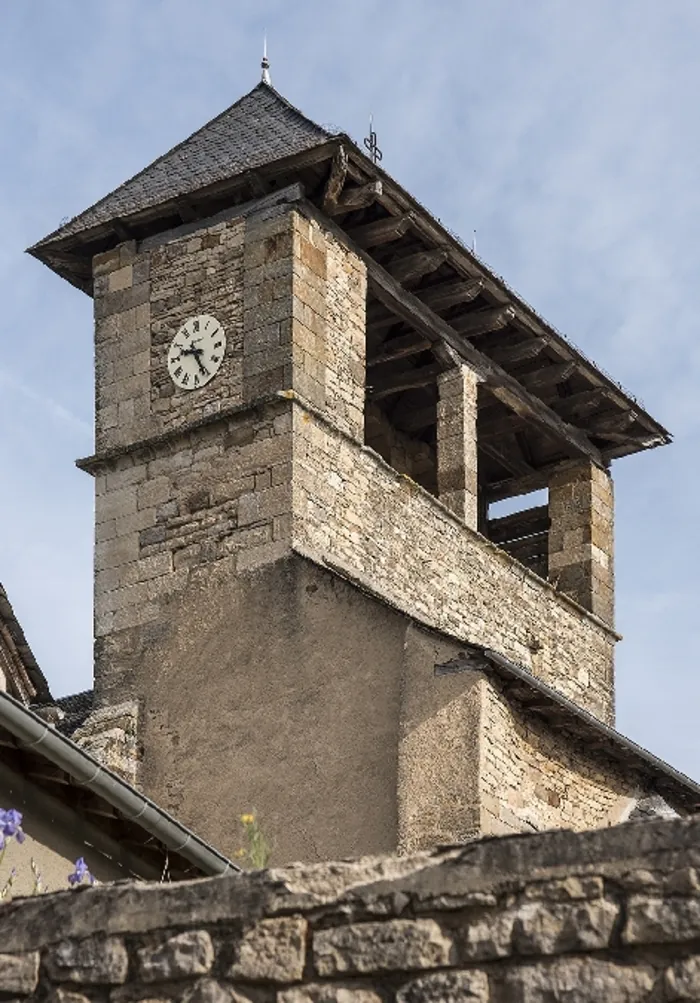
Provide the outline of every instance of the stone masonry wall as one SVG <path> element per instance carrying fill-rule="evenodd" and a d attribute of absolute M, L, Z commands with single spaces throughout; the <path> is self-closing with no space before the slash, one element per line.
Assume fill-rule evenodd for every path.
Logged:
<path fill-rule="evenodd" d="M 643 788 L 629 768 L 624 771 L 600 753 L 594 754 L 568 733 L 563 734 L 549 722 L 523 710 L 515 702 L 506 700 L 495 681 L 484 680 L 482 694 L 482 736 L 480 785 L 481 832 L 499 834 L 564 827 L 576 830 L 609 826 L 618 822 L 630 804 Z"/>
<path fill-rule="evenodd" d="M 606 722 L 613 719 L 613 650 L 616 637 L 604 624 L 577 607 L 503 551 L 473 531 L 412 480 L 395 472 L 370 449 L 361 449 L 320 417 L 297 405 L 294 410 L 294 546 L 318 562 L 329 561 L 366 580 L 387 599 L 421 621 L 466 640 L 490 646 L 524 666 Z"/>
<path fill-rule="evenodd" d="M 205 225 L 193 233 L 189 226 L 151 238 L 138 246 L 131 241 L 96 257 L 93 262 L 96 366 L 96 451 L 100 452 L 156 436 L 278 391 L 295 390 L 324 412 L 342 430 L 362 442 L 364 423 L 364 349 L 366 282 L 364 265 L 333 237 L 283 204 Z M 174 335 L 187 318 L 198 313 L 212 313 L 223 325 L 227 341 L 225 357 L 216 378 L 196 392 L 176 388 L 167 374 L 167 351 Z"/>
<path fill-rule="evenodd" d="M 241 570 L 284 553 L 291 536 L 291 404 L 282 400 L 265 410 L 242 414 L 110 461 L 96 478 L 95 631 L 98 640 L 119 631 L 158 620 L 162 616 L 160 601 L 186 589 L 191 568 L 207 563 L 228 560 Z M 95 681 L 100 690 L 102 667 L 98 649 Z M 114 669 L 110 656 L 104 669 Z"/>
<path fill-rule="evenodd" d="M 171 885 L 118 884 L 15 901 L 0 907 L 0 993 L 6 998 L 72 1003 L 373 1003 L 671 1003 L 700 1000 L 700 821 L 631 823 L 584 835 L 560 832 L 486 840 L 410 858 L 376 858 L 289 868 Z"/>

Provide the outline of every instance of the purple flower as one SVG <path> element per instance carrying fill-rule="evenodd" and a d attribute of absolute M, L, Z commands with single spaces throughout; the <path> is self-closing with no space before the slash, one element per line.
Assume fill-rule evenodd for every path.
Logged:
<path fill-rule="evenodd" d="M 90 872 L 84 858 L 80 856 L 75 863 L 75 871 L 68 876 L 68 881 L 71 886 L 74 886 L 82 883 L 84 879 L 88 880 L 91 885 L 94 881 L 94 877 Z"/>
<path fill-rule="evenodd" d="M 10 809 L 6 810 L 0 809 L 0 848 L 4 847 L 6 839 L 15 838 L 19 844 L 25 840 L 25 835 L 21 827 L 23 817 L 22 813 L 14 809 Z"/>

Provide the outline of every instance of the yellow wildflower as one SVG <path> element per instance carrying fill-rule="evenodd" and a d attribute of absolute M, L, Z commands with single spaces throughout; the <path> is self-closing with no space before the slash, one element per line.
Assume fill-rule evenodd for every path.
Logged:
<path fill-rule="evenodd" d="M 254 814 L 243 814 L 241 817 L 241 822 L 245 825 L 249 825 L 254 823 L 255 819 Z"/>

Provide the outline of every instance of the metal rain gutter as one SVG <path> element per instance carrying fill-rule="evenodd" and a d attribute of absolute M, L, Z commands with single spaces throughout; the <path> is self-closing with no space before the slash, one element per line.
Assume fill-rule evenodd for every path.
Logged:
<path fill-rule="evenodd" d="M 102 798 L 129 820 L 137 822 L 145 831 L 159 840 L 170 850 L 178 853 L 209 876 L 218 876 L 230 872 L 241 872 L 240 868 L 110 770 L 100 765 L 98 761 L 65 736 L 48 725 L 38 716 L 8 694 L 0 690 L 0 725 L 18 739 L 23 747 L 37 751 L 47 759 L 70 775 L 76 782 Z"/>

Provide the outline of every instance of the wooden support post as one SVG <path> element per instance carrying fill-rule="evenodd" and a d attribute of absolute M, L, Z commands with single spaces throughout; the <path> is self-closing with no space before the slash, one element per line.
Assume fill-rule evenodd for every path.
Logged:
<path fill-rule="evenodd" d="M 473 530 L 478 529 L 478 497 L 476 419 L 477 413 L 477 376 L 468 366 L 460 365 L 440 375 L 438 382 L 439 391 L 437 433 L 438 479 L 438 497 Z"/>

